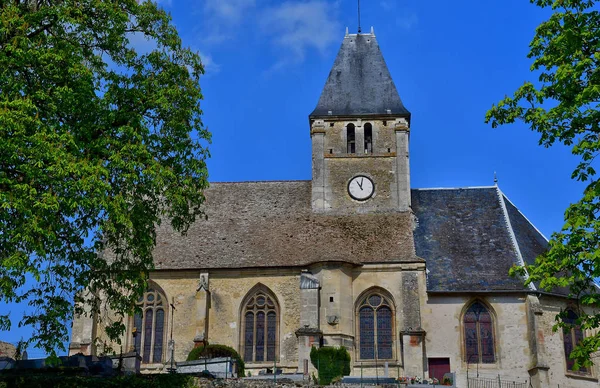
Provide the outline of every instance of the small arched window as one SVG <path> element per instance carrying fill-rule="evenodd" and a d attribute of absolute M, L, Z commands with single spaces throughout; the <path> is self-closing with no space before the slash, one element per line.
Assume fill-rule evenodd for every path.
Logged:
<path fill-rule="evenodd" d="M 135 336 L 132 330 L 133 341 L 136 350 L 141 354 L 143 363 L 159 363 L 163 361 L 163 356 L 165 337 L 165 326 L 166 322 L 165 307 L 167 304 L 166 297 L 160 292 L 153 288 L 148 288 L 144 295 L 139 299 L 137 304 L 142 309 L 141 313 L 136 313 L 133 318 L 133 326 L 135 330 Z"/>
<path fill-rule="evenodd" d="M 244 361 L 256 362 L 271 361 L 275 361 L 278 347 L 279 308 L 276 300 L 273 294 L 264 286 L 259 286 L 251 290 L 244 300 L 242 312 L 241 316 L 242 328 L 241 348 L 243 352 Z"/>
<path fill-rule="evenodd" d="M 347 131 L 346 135 L 347 141 L 347 153 L 352 154 L 356 153 L 355 131 L 355 125 L 351 123 L 347 125 Z"/>
<path fill-rule="evenodd" d="M 574 311 L 569 309 L 567 312 L 566 316 L 563 320 L 564 323 L 571 325 L 572 327 L 563 329 L 563 340 L 567 370 L 575 373 L 574 366 L 575 361 L 569 357 L 574 348 L 578 344 L 584 339 L 584 335 L 583 331 L 577 322 L 580 317 Z M 576 372 L 578 373 L 587 374 L 588 372 L 585 367 L 581 366 Z"/>
<path fill-rule="evenodd" d="M 359 350 L 359 359 L 363 360 L 388 359 L 393 359 L 394 355 L 394 311 L 391 299 L 377 290 L 373 290 L 360 298 L 358 303 L 356 312 L 358 324 Z"/>
<path fill-rule="evenodd" d="M 369 122 L 364 125 L 364 150 L 365 154 L 372 154 L 373 152 L 373 135 L 372 126 Z"/>
<path fill-rule="evenodd" d="M 492 315 L 487 307 L 481 301 L 474 301 L 466 311 L 463 318 L 465 349 L 465 361 L 468 363 L 480 363 L 484 364 L 495 363 L 496 360 L 495 355 L 494 325 Z"/>

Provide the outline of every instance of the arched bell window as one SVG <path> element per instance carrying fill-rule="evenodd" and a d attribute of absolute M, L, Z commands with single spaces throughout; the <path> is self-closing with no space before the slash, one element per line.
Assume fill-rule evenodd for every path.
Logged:
<path fill-rule="evenodd" d="M 487 364 L 496 362 L 495 349 L 494 326 L 493 317 L 488 308 L 480 301 L 474 301 L 468 308 L 463 316 L 463 320 L 465 355 L 465 361 L 468 363 L 479 364 L 477 363 Z"/>
<path fill-rule="evenodd" d="M 364 126 L 364 153 L 367 154 L 372 154 L 373 152 L 373 135 L 372 124 L 368 123 L 367 122 Z"/>
<path fill-rule="evenodd" d="M 359 359 L 364 360 L 382 360 L 394 358 L 394 307 L 391 299 L 384 290 L 374 289 L 361 296 L 358 301 L 356 308 L 358 340 L 359 346 Z"/>
<path fill-rule="evenodd" d="M 577 323 L 579 316 L 573 310 L 569 309 L 563 321 L 565 323 L 571 326 L 570 328 L 563 328 L 563 340 L 564 348 L 567 370 L 570 372 L 576 372 L 582 374 L 588 374 L 588 369 L 582 366 L 576 371 L 574 369 L 574 360 L 570 358 L 570 355 L 573 350 L 584 338 L 584 333 L 580 326 Z"/>
<path fill-rule="evenodd" d="M 355 129 L 355 124 L 349 123 L 346 128 L 347 152 L 348 154 L 352 154 L 356 153 Z"/>
<path fill-rule="evenodd" d="M 270 290 L 262 284 L 253 288 L 244 299 L 241 317 L 242 327 L 241 349 L 244 361 L 253 362 L 275 361 L 278 351 L 279 333 L 279 307 L 276 299 Z"/>
<path fill-rule="evenodd" d="M 159 363 L 163 361 L 163 354 L 165 349 L 166 319 L 166 309 L 168 304 L 165 295 L 153 287 L 149 287 L 138 301 L 138 305 L 141 309 L 141 313 L 136 313 L 133 318 L 132 340 L 137 351 L 141 354 L 143 363 Z"/>

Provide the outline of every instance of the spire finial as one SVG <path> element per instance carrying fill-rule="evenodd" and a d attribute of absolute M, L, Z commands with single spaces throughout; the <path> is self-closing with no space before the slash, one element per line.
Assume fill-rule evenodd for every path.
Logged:
<path fill-rule="evenodd" d="M 497 186 L 498 186 L 498 181 L 496 172 L 494 170 L 494 185 Z"/>
<path fill-rule="evenodd" d="M 358 33 L 361 33 L 360 16 L 360 0 L 358 0 Z"/>

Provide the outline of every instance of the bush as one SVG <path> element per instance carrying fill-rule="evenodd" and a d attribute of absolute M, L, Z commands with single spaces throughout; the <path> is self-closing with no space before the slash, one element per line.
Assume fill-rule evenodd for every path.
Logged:
<path fill-rule="evenodd" d="M 350 374 L 350 355 L 344 347 L 322 347 L 318 349 L 313 347 L 310 353 L 311 362 L 315 368 L 317 368 L 319 376 L 319 385 L 329 385 L 333 380 Z"/>
<path fill-rule="evenodd" d="M 213 345 L 208 345 L 205 347 L 201 346 L 195 348 L 188 354 L 187 361 L 193 361 L 202 358 L 230 357 L 236 360 L 237 366 L 237 374 L 239 378 L 245 376 L 245 365 L 242 359 L 236 350 L 228 346 L 215 344 Z"/>

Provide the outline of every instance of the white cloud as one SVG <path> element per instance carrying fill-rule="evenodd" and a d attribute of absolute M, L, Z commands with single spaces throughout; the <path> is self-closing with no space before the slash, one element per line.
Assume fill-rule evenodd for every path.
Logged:
<path fill-rule="evenodd" d="M 396 25 L 406 30 L 410 30 L 414 28 L 418 23 L 418 17 L 415 12 L 401 16 L 396 19 Z"/>
<path fill-rule="evenodd" d="M 389 11 L 395 8 L 395 1 L 391 0 L 382 0 L 380 3 L 381 6 L 384 10 Z"/>
<path fill-rule="evenodd" d="M 205 0 L 205 11 L 224 22 L 231 23 L 238 23 L 245 14 L 247 10 L 255 6 L 255 0 Z"/>
<path fill-rule="evenodd" d="M 220 65 L 214 62 L 214 61 L 211 55 L 209 54 L 198 51 L 199 54 L 205 71 L 205 75 L 210 76 L 210 75 L 218 73 L 220 70 Z"/>
<path fill-rule="evenodd" d="M 305 2 L 288 2 L 264 10 L 261 16 L 261 31 L 270 38 L 271 43 L 278 47 L 283 52 L 283 58 L 273 67 L 280 68 L 287 64 L 302 62 L 308 49 L 315 49 L 324 54 L 330 45 L 340 40 L 343 32 L 335 17 L 338 4 L 315 0 Z"/>
<path fill-rule="evenodd" d="M 206 31 L 204 31 L 204 43 L 217 44 L 233 38 L 241 25 L 245 22 L 249 14 L 251 14 L 256 6 L 255 0 L 205 0 L 204 7 L 204 14 L 206 18 Z"/>
<path fill-rule="evenodd" d="M 250 29 L 253 34 L 258 35 L 268 44 L 275 49 L 275 53 L 280 58 L 272 68 L 281 68 L 288 64 L 301 63 L 310 49 L 325 53 L 331 44 L 339 41 L 343 35 L 343 31 L 337 19 L 339 4 L 340 0 L 331 1 L 323 0 L 288 0 L 284 2 L 277 0 L 205 0 L 202 9 L 204 21 L 198 36 L 198 41 L 204 47 L 209 47 L 229 41 L 235 41 Z M 204 62 L 207 68 L 218 71 L 218 66 L 209 58 L 204 57 Z"/>

